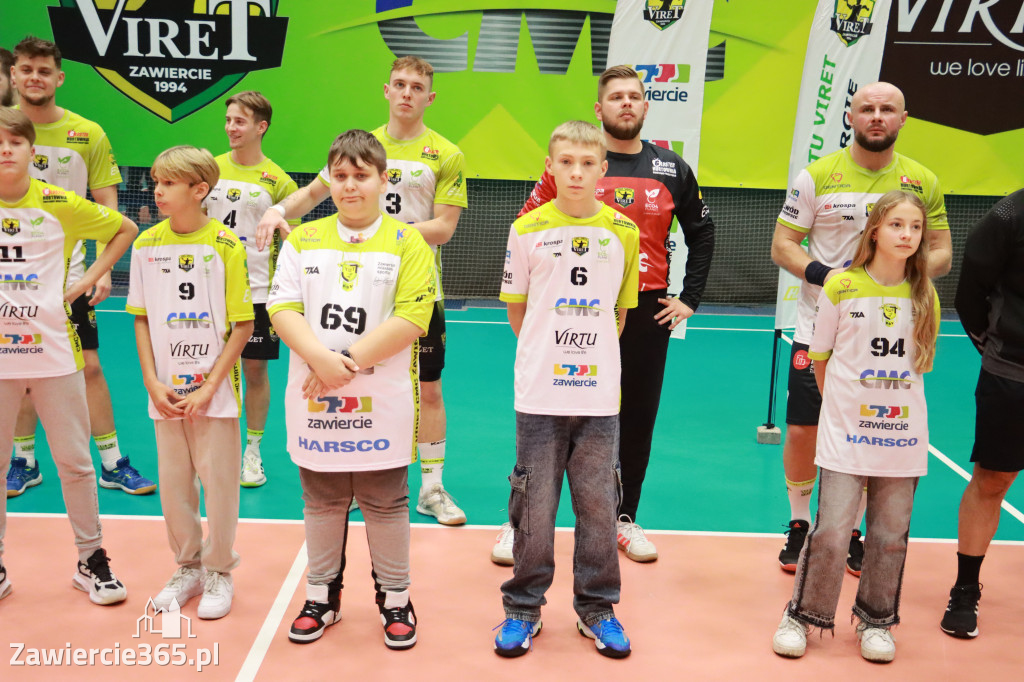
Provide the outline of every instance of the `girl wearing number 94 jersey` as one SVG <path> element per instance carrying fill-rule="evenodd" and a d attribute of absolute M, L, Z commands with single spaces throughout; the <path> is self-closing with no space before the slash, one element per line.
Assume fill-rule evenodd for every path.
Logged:
<path fill-rule="evenodd" d="M 926 225 L 925 207 L 916 195 L 895 190 L 881 197 L 872 210 L 850 267 L 827 281 L 818 300 L 815 327 L 808 355 L 815 363 L 815 376 L 823 398 L 815 463 L 821 471 L 818 515 L 798 563 L 794 592 L 773 639 L 773 650 L 781 656 L 798 657 L 804 654 L 809 627 L 832 629 L 841 587 L 849 539 L 863 489 L 867 491 L 867 529 L 863 570 L 853 608 L 863 658 L 875 661 L 892 661 L 896 647 L 889 628 L 899 623 L 898 607 L 914 493 L 919 477 L 926 473 L 928 440 L 927 417 L 922 374 L 931 370 L 939 324 L 938 297 L 926 273 L 927 250 L 922 238 Z"/>

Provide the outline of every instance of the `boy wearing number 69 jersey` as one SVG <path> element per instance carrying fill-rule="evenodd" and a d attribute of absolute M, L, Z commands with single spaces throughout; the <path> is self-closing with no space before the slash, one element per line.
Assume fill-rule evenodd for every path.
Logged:
<path fill-rule="evenodd" d="M 230 610 L 233 597 L 232 571 L 240 559 L 233 549 L 239 510 L 238 472 L 241 460 L 239 426 L 241 395 L 239 357 L 253 330 L 253 309 L 243 244 L 222 223 L 203 214 L 200 204 L 218 180 L 219 169 L 210 152 L 182 145 L 162 152 L 153 163 L 154 199 L 161 213 L 170 217 L 142 234 L 133 245 L 127 311 L 135 316 L 135 331 L 143 380 L 150 397 L 149 412 L 154 421 L 159 463 L 161 504 L 178 569 L 153 602 L 158 609 L 167 609 L 202 594 L 197 616 L 206 619 L 223 618 Z M 199 485 L 204 491 L 209 531 L 205 541 L 200 520 Z"/>
<path fill-rule="evenodd" d="M 292 353 L 285 399 L 288 452 L 298 467 L 303 490 L 304 518 L 309 565 L 306 603 L 290 629 L 289 640 L 305 644 L 320 639 L 325 628 L 338 621 L 350 502 L 355 496 L 364 515 L 386 647 L 405 649 L 416 643 L 416 618 L 409 596 L 409 527 L 407 466 L 415 460 L 419 406 L 417 339 L 427 333 L 436 292 L 432 252 L 418 231 L 380 212 L 379 201 L 388 184 L 385 174 L 387 160 L 383 146 L 368 132 L 353 129 L 335 139 L 328 157 L 331 194 L 339 214 L 302 225 L 291 233 L 281 251 L 267 304 L 272 323 Z"/>

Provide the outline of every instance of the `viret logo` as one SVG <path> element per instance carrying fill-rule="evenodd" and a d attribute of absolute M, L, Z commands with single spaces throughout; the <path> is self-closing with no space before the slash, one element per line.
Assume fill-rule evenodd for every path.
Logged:
<path fill-rule="evenodd" d="M 141 106 L 167 121 L 175 122 L 209 104 L 235 85 L 249 72 L 281 66 L 288 19 L 276 16 L 279 0 L 60 0 L 60 6 L 48 8 L 54 37 L 65 58 L 92 66 L 112 85 Z"/>

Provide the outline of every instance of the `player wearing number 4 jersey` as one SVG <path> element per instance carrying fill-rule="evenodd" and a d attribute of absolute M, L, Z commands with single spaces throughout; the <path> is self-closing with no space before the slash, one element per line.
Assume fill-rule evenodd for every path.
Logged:
<path fill-rule="evenodd" d="M 446 340 L 443 303 L 440 282 L 440 247 L 453 236 L 461 210 L 467 206 L 463 153 L 455 145 L 424 125 L 423 118 L 426 107 L 432 103 L 436 93 L 432 92 L 433 68 L 424 60 L 414 57 L 404 57 L 394 61 L 384 93 L 389 103 L 389 122 L 372 132 L 387 152 L 387 188 L 381 199 L 381 210 L 418 230 L 434 251 L 437 270 L 437 297 L 427 336 L 420 340 L 420 375 L 421 409 L 418 439 L 422 479 L 417 511 L 437 518 L 443 525 L 465 524 L 466 516 L 443 486 L 442 478 L 446 445 L 446 417 L 441 386 Z M 258 242 L 262 246 L 275 228 L 287 232 L 286 219 L 305 215 L 329 193 L 329 169 L 324 169 L 319 177 L 268 212 L 260 222 Z"/>
<path fill-rule="evenodd" d="M 261 250 L 256 247 L 256 227 L 260 218 L 269 208 L 295 191 L 298 186 L 280 167 L 263 154 L 262 141 L 271 121 L 272 109 L 269 101 L 258 92 L 246 91 L 228 97 L 225 127 L 231 151 L 216 158 L 221 177 L 204 202 L 208 214 L 217 218 L 236 234 L 245 247 L 255 316 L 255 329 L 242 354 L 242 367 L 245 380 L 245 408 L 247 436 L 240 478 L 242 487 L 258 487 L 266 482 L 260 448 L 269 409 L 270 391 L 267 362 L 278 358 L 280 341 L 267 315 L 266 301 L 280 246 L 280 237 L 276 232 L 269 248 Z"/>
<path fill-rule="evenodd" d="M 30 172 L 35 178 L 73 191 L 84 198 L 88 189 L 96 202 L 114 210 L 118 208 L 117 189 L 121 177 L 105 133 L 99 125 L 55 104 L 55 93 L 64 81 L 60 51 L 54 43 L 28 36 L 15 47 L 14 83 L 20 93 L 20 107 L 34 123 L 37 136 L 34 155 Z M 82 343 L 91 432 L 102 460 L 100 483 L 103 488 L 119 489 L 131 494 L 146 494 L 156 490 L 156 484 L 142 476 L 120 452 L 109 389 L 103 374 L 98 351 L 99 341 L 94 307 L 110 294 L 111 280 L 109 271 L 99 279 L 91 296 L 84 294 L 71 302 L 70 319 Z M 24 399 L 15 432 L 15 454 L 7 480 L 7 496 L 16 496 L 43 480 L 35 459 L 35 437 L 37 418 L 31 401 Z M 71 256 L 66 287 L 72 286 L 85 272 L 84 242 L 77 242 Z M 102 252 L 103 243 L 97 241 L 97 251 Z"/>
<path fill-rule="evenodd" d="M 802 280 L 790 367 L 786 422 L 788 426 L 783 455 L 786 484 L 791 508 L 787 543 L 778 557 L 783 570 L 793 572 L 810 525 L 810 500 L 817 472 L 814 463 L 816 437 L 821 400 L 808 354 L 814 318 L 814 307 L 822 285 L 850 264 L 858 238 L 877 199 L 890 190 L 910 191 L 925 203 L 927 218 L 928 275 L 934 278 L 949 272 L 951 260 L 951 242 L 942 191 L 935 175 L 922 165 L 894 151 L 895 141 L 907 118 L 903 94 L 890 83 L 875 83 L 862 86 L 854 96 L 848 116 L 855 135 L 851 146 L 818 159 L 798 174 L 779 216 L 771 248 L 772 260 Z M 859 530 L 865 507 L 864 499 L 851 534 L 847 566 L 852 574 L 859 575 L 864 551 Z M 805 236 L 808 242 L 807 252 L 800 245 Z"/>

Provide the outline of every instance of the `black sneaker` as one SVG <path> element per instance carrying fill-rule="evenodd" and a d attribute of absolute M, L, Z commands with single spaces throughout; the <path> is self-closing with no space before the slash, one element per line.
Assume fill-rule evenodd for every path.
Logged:
<path fill-rule="evenodd" d="M 847 571 L 855 577 L 861 576 L 864 553 L 864 549 L 861 532 L 858 530 L 853 530 L 851 536 L 846 564 Z"/>
<path fill-rule="evenodd" d="M 809 528 L 809 522 L 802 520 L 792 520 L 789 524 L 789 528 L 786 533 L 788 537 L 784 548 L 779 555 L 779 562 L 782 569 L 788 572 L 795 572 L 800 553 L 803 547 Z"/>
<path fill-rule="evenodd" d="M 378 604 L 384 631 L 385 644 L 388 648 L 397 650 L 411 648 L 416 642 L 416 618 L 413 606 L 410 599 L 404 606 L 389 608 L 384 604 Z"/>
<path fill-rule="evenodd" d="M 340 589 L 332 586 L 307 586 L 307 596 L 323 597 L 323 587 L 327 587 L 326 594 L 327 601 L 318 601 L 314 599 L 307 599 L 298 617 L 293 621 L 288 636 L 290 641 L 298 643 L 309 643 L 319 639 L 327 627 L 341 620 L 340 605 Z M 318 594 L 309 594 L 315 590 Z"/>
<path fill-rule="evenodd" d="M 982 586 L 979 584 L 955 586 L 950 590 L 950 597 L 947 608 L 940 624 L 940 628 L 946 633 L 954 637 L 965 639 L 971 639 L 977 637 L 979 633 L 977 622 L 978 608 Z"/>
<path fill-rule="evenodd" d="M 128 592 L 122 582 L 118 580 L 111 570 L 109 564 L 109 558 L 104 549 L 99 548 L 84 562 L 78 561 L 77 570 L 73 578 L 73 586 L 89 594 L 90 600 L 94 603 L 102 605 L 109 605 L 125 601 Z"/>

